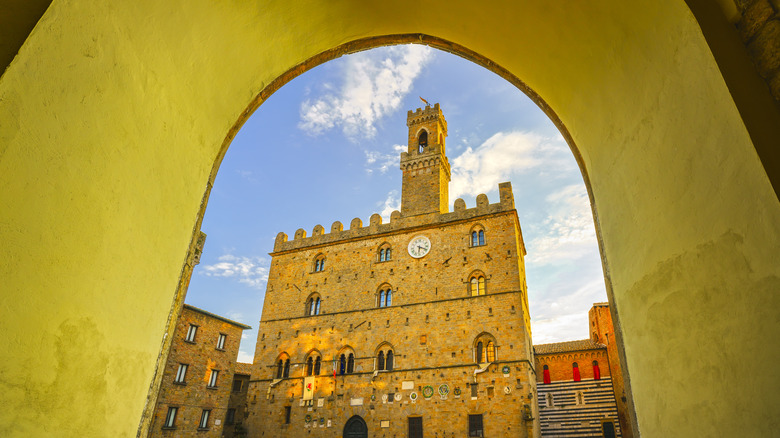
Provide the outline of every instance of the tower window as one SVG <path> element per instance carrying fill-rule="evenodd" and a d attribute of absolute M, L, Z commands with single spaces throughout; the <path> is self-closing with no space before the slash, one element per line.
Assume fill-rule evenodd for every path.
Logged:
<path fill-rule="evenodd" d="M 470 293 L 471 296 L 486 295 L 486 285 L 485 276 L 479 273 L 477 273 L 472 275 L 469 283 Z"/>
<path fill-rule="evenodd" d="M 290 364 L 290 360 L 288 359 L 290 358 L 286 359 L 284 363 L 283 378 L 289 378 Z"/>
<path fill-rule="evenodd" d="M 350 352 L 344 352 L 339 357 L 339 368 L 338 370 L 340 375 L 349 374 L 353 373 L 354 371 L 355 360 L 354 353 Z"/>
<path fill-rule="evenodd" d="M 393 293 L 391 287 L 385 286 L 380 289 L 378 296 L 378 307 L 388 307 L 392 305 L 392 295 Z"/>
<path fill-rule="evenodd" d="M 321 272 L 324 270 L 325 260 L 326 260 L 324 256 L 323 255 L 319 255 L 315 258 L 314 267 L 314 272 Z"/>
<path fill-rule="evenodd" d="M 423 153 L 425 148 L 428 144 L 428 136 L 427 131 L 423 130 L 420 134 L 418 138 L 418 153 Z"/>
<path fill-rule="evenodd" d="M 306 361 L 305 374 L 306 376 L 319 375 L 321 366 L 321 356 L 315 351 L 310 354 Z"/>
<path fill-rule="evenodd" d="M 473 230 L 471 234 L 471 245 L 472 247 L 483 246 L 485 245 L 485 234 L 484 230 L 480 229 L 478 230 Z"/>
<path fill-rule="evenodd" d="M 380 247 L 378 255 L 378 260 L 379 262 L 383 262 L 391 260 L 392 253 L 392 249 L 389 245 L 385 244 Z"/>
<path fill-rule="evenodd" d="M 381 349 L 377 356 L 377 370 L 382 371 L 384 370 L 389 371 L 393 370 L 394 355 L 392 349 L 388 348 L 389 349 Z"/>
<path fill-rule="evenodd" d="M 491 363 L 496 361 L 496 353 L 495 340 L 490 334 L 484 333 L 476 338 L 474 345 L 474 355 L 475 361 L 479 364 Z"/>
<path fill-rule="evenodd" d="M 319 315 L 320 311 L 321 299 L 317 293 L 313 294 L 306 300 L 304 314 L 306 316 L 310 316 Z"/>

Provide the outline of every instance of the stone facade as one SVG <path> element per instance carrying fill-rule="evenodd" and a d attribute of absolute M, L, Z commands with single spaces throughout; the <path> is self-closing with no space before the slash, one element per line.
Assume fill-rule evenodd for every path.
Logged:
<path fill-rule="evenodd" d="M 149 437 L 218 437 L 222 436 L 232 385 L 242 331 L 251 327 L 210 313 L 192 306 L 185 304 L 175 330 L 170 352 L 165 366 Z"/>
<path fill-rule="evenodd" d="M 365 228 L 359 218 L 352 220 L 348 230 L 336 221 L 327 234 L 321 224 L 314 227 L 311 238 L 300 228 L 292 241 L 279 232 L 274 248 L 250 383 L 247 426 L 252 437 L 341 436 L 348 431 L 380 437 L 415 436 L 418 429 L 428 436 L 539 436 L 536 394 L 524 267 L 525 249 L 509 182 L 499 185 L 500 201 L 491 205 L 483 194 L 472 209 L 457 199 L 453 212 L 447 212 L 449 169 L 444 151 L 446 123 L 438 105 L 408 113 L 410 149 L 401 155 L 403 186 L 401 211 L 394 211 L 386 225 L 376 213 Z"/>
<path fill-rule="evenodd" d="M 247 396 L 251 373 L 252 364 L 242 363 L 237 363 L 235 369 L 233 377 L 233 381 L 227 407 L 223 430 L 223 438 L 240 438 L 246 436 L 247 431 L 244 423 L 248 415 L 247 406 L 248 401 Z"/>

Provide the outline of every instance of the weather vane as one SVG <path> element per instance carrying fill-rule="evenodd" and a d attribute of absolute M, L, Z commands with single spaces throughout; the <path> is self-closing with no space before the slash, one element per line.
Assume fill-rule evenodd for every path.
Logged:
<path fill-rule="evenodd" d="M 427 107 L 430 107 L 431 106 L 428 101 L 421 97 L 419 98 L 425 103 Z"/>

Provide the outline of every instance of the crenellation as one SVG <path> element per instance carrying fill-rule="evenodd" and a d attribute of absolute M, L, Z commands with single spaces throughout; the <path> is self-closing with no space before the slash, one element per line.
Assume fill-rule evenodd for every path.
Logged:
<path fill-rule="evenodd" d="M 355 218 L 351 221 L 349 230 L 345 231 L 341 222 L 335 221 L 332 226 L 330 233 L 324 233 L 324 228 L 320 225 L 315 226 L 312 237 L 306 237 L 306 232 L 302 228 L 296 231 L 294 240 L 288 241 L 286 234 L 282 232 L 277 235 L 274 247 L 274 253 L 302 249 L 318 245 L 329 244 L 356 238 L 366 238 L 388 233 L 392 233 L 412 227 L 425 227 L 471 219 L 475 217 L 487 214 L 499 214 L 514 211 L 514 204 L 511 183 L 499 183 L 499 191 L 502 198 L 499 202 L 491 204 L 486 194 L 477 195 L 477 206 L 468 209 L 465 202 L 461 197 L 454 202 L 454 211 L 449 213 L 420 215 L 405 217 L 397 210 L 391 213 L 390 223 L 383 223 L 381 216 L 377 212 L 369 218 L 369 226 L 364 227 L 361 218 Z"/>

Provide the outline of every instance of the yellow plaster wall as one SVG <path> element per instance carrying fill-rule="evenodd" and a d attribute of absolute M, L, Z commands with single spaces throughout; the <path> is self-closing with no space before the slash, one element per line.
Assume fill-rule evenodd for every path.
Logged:
<path fill-rule="evenodd" d="M 591 185 L 613 292 L 612 301 L 622 326 L 640 432 L 646 436 L 770 436 L 777 428 L 778 380 L 776 376 L 780 274 L 780 206 L 694 17 L 682 2 L 633 1 L 561 2 L 507 0 L 487 6 L 471 1 L 436 4 L 429 2 L 216 2 L 209 0 L 112 2 L 55 0 L 0 80 L 0 266 L 3 317 L 0 326 L 6 342 L 0 374 L 0 436 L 132 436 L 136 432 L 171 305 L 204 192 L 226 135 L 256 95 L 284 71 L 316 54 L 361 37 L 418 32 L 456 42 L 504 66 L 545 99 L 572 135 Z"/>

